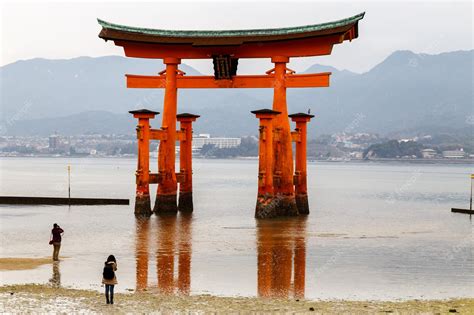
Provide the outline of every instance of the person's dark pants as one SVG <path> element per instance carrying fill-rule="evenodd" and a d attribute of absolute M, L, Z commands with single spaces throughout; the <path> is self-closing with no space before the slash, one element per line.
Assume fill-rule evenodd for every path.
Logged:
<path fill-rule="evenodd" d="M 110 285 L 106 284 L 105 287 L 106 303 L 109 304 L 115 304 L 113 303 L 114 289 L 114 285 Z"/>
<path fill-rule="evenodd" d="M 53 242 L 53 260 L 55 261 L 59 261 L 59 253 L 61 245 L 61 243 L 59 242 Z"/>

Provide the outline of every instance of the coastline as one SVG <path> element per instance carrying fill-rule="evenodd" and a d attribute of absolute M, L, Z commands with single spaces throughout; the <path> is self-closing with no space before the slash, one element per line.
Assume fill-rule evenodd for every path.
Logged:
<path fill-rule="evenodd" d="M 272 313 L 297 313 L 320 314 L 349 313 L 353 314 L 380 313 L 394 313 L 411 314 L 422 313 L 426 314 L 443 313 L 461 313 L 466 314 L 474 312 L 474 298 L 469 298 L 442 300 L 375 301 L 359 301 L 339 300 L 327 301 L 323 300 L 271 299 L 266 299 L 239 297 L 224 297 L 208 295 L 199 295 L 181 296 L 153 294 L 148 292 L 132 293 L 117 293 L 115 297 L 116 305 L 106 305 L 102 294 L 96 291 L 65 288 L 56 288 L 47 285 L 33 284 L 26 284 L 22 285 L 0 286 L 0 304 L 4 313 L 44 313 L 48 312 L 87 313 L 111 313 L 115 314 L 136 313 L 165 313 L 186 312 L 213 313 L 218 312 L 227 313 L 232 312 L 237 313 L 252 314 L 261 312 Z"/>
<path fill-rule="evenodd" d="M 474 165 L 474 159 L 417 159 L 375 158 L 377 159 L 308 159 L 306 163 L 351 163 L 366 164 L 377 163 L 384 164 L 382 163 L 393 164 L 397 163 L 402 164 L 418 164 L 459 165 Z M 83 156 L 75 155 L 71 156 L 63 155 L 65 156 L 47 155 L 17 155 L 13 156 L 9 155 L 0 155 L 0 159 L 5 159 L 26 158 L 33 159 L 38 158 L 42 159 L 46 158 L 57 159 L 65 158 L 72 159 L 111 159 L 136 160 L 137 156 L 130 155 L 124 156 L 90 156 L 92 155 Z M 258 156 L 252 156 L 226 157 L 228 158 L 222 157 L 217 158 L 209 157 L 193 156 L 193 159 L 202 160 L 226 160 L 249 161 L 258 161 Z M 179 161 L 178 157 L 175 161 Z"/>

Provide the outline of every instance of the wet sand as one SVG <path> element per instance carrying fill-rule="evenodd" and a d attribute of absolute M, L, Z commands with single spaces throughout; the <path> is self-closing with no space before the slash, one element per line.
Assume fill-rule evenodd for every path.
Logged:
<path fill-rule="evenodd" d="M 116 314 L 160 312 L 166 314 L 177 312 L 192 312 L 209 313 L 214 312 L 227 313 L 232 312 L 237 313 L 251 314 L 263 312 L 268 313 L 280 313 L 339 314 L 343 313 L 358 314 L 385 314 L 389 313 L 402 314 L 440 314 L 453 313 L 470 314 L 474 313 L 474 299 L 432 300 L 388 301 L 346 301 L 342 300 L 328 301 L 291 300 L 266 299 L 235 297 L 219 297 L 208 295 L 178 296 L 170 296 L 145 293 L 115 294 L 115 305 L 106 305 L 102 294 L 95 291 L 60 288 L 54 288 L 44 285 L 27 284 L 27 285 L 0 286 L 0 304 L 2 312 L 13 313 L 43 313 L 47 312 L 68 313 L 112 313 Z"/>
<path fill-rule="evenodd" d="M 49 264 L 53 262 L 51 257 L 38 258 L 15 258 L 10 257 L 6 258 L 0 258 L 0 271 L 23 270 L 34 269 L 40 266 L 45 264 Z"/>

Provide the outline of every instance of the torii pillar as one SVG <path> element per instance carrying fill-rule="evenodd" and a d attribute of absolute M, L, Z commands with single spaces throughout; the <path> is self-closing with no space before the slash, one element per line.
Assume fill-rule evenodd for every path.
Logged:
<path fill-rule="evenodd" d="M 287 69 L 286 65 L 289 61 L 289 58 L 285 56 L 275 56 L 270 59 L 274 64 L 274 87 L 273 110 L 282 113 L 276 117 L 274 124 L 275 128 L 274 155 L 274 182 L 275 180 L 274 190 L 278 203 L 276 210 L 278 211 L 277 215 L 286 216 L 294 216 L 298 215 L 298 210 L 296 205 L 294 189 L 293 174 L 292 139 L 288 115 L 286 96 L 286 82 L 287 70 L 293 73 L 294 71 Z"/>
<path fill-rule="evenodd" d="M 149 187 L 150 178 L 149 157 L 150 127 L 149 120 L 153 118 L 160 113 L 145 109 L 140 109 L 138 110 L 129 111 L 129 113 L 133 114 L 134 118 L 138 118 L 138 124 L 136 128 L 138 145 L 138 162 L 136 174 L 136 192 L 135 211 L 135 215 L 151 215 L 151 211 Z"/>
<path fill-rule="evenodd" d="M 295 184 L 296 202 L 299 214 L 309 214 L 309 209 L 307 189 L 307 123 L 315 116 L 310 114 L 300 113 L 288 115 L 296 124 L 295 135 L 294 139 L 296 143 L 295 166 L 295 173 L 294 180 Z"/>
<path fill-rule="evenodd" d="M 269 218 L 277 216 L 277 205 L 274 194 L 273 167 L 274 162 L 273 141 L 273 135 L 274 131 L 273 126 L 273 122 L 280 112 L 268 109 L 262 109 L 260 110 L 252 111 L 260 121 L 260 125 L 259 129 L 260 133 L 259 138 L 259 163 L 258 186 L 257 204 L 256 205 L 255 218 Z"/>
<path fill-rule="evenodd" d="M 177 58 L 164 58 L 163 63 L 167 66 L 164 72 L 165 78 L 165 88 L 163 112 L 162 129 L 166 135 L 165 139 L 161 140 L 159 145 L 158 162 L 158 176 L 159 180 L 156 199 L 154 209 L 155 213 L 177 213 L 177 182 L 175 170 L 175 160 L 176 156 L 175 152 L 176 134 L 177 97 L 177 83 L 178 65 L 181 61 Z"/>
<path fill-rule="evenodd" d="M 187 113 L 177 114 L 177 119 L 180 123 L 180 132 L 179 136 L 180 144 L 180 171 L 179 196 L 178 209 L 182 212 L 193 212 L 192 180 L 192 123 L 201 116 Z"/>

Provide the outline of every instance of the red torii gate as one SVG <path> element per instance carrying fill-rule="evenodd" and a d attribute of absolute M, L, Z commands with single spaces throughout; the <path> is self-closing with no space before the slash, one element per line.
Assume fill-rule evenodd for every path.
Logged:
<path fill-rule="evenodd" d="M 191 123 L 186 125 L 188 130 L 176 131 L 177 111 L 177 88 L 274 88 L 273 108 L 270 112 L 254 111 L 261 121 L 259 172 L 259 190 L 255 217 L 266 218 L 280 215 L 289 216 L 309 213 L 306 189 L 306 146 L 306 124 L 312 116 L 299 113 L 291 117 L 298 124 L 295 132 L 291 133 L 286 98 L 286 88 L 328 87 L 330 73 L 297 74 L 286 66 L 292 57 L 327 55 L 331 53 L 334 44 L 338 44 L 358 37 L 358 22 L 365 14 L 361 13 L 352 17 L 333 22 L 289 28 L 216 31 L 183 31 L 152 29 L 125 26 L 97 20 L 102 27 L 99 37 L 105 40 L 113 40 L 116 46 L 123 46 L 126 56 L 130 57 L 162 59 L 167 67 L 156 76 L 126 75 L 128 88 L 165 88 L 162 125 L 160 130 L 151 130 L 148 120 L 158 113 L 144 110 L 131 111 L 139 121 L 138 131 L 139 145 L 139 154 L 137 174 L 137 195 L 135 214 L 151 214 L 148 184 L 159 183 L 154 209 L 155 213 L 183 211 L 192 211 L 192 202 L 189 198 L 177 205 L 177 184 L 187 186 L 184 195 L 192 196 L 192 188 L 189 182 L 192 176 L 191 164 L 183 161 L 191 161 L 190 150 L 185 150 L 187 155 L 180 155 L 180 174 L 175 172 L 175 142 L 179 140 L 191 146 Z M 270 58 L 275 67 L 262 75 L 237 75 L 238 58 Z M 187 76 L 178 67 L 182 59 L 212 59 L 214 64 L 214 76 Z M 159 140 L 158 174 L 149 174 L 147 142 L 151 139 Z M 297 141 L 297 174 L 293 172 L 292 141 Z"/>

